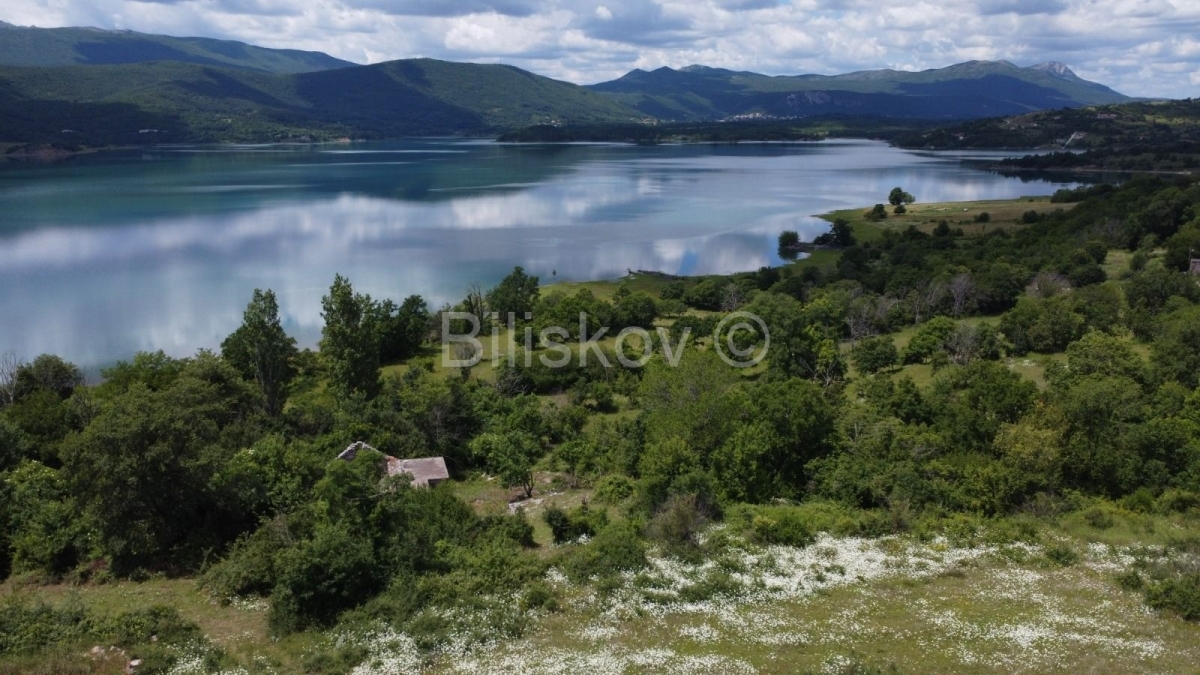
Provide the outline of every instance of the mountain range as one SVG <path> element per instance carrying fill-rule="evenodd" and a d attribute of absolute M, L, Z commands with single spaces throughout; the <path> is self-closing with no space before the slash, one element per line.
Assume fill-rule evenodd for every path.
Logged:
<path fill-rule="evenodd" d="M 922 72 L 878 70 L 836 75 L 773 76 L 701 66 L 633 71 L 617 79 L 585 87 L 547 78 L 511 66 L 412 59 L 362 66 L 316 52 L 262 48 L 238 42 L 82 28 L 26 28 L 0 23 L 0 142 L 76 145 L 282 140 L 291 138 L 392 137 L 407 135 L 490 134 L 533 125 L 621 124 L 842 116 L 932 120 L 963 120 L 1120 102 L 1130 99 L 1106 87 L 1080 78 L 1065 65 L 1053 62 L 1025 68 L 1003 61 L 974 61 Z"/>
<path fill-rule="evenodd" d="M 652 71 L 635 70 L 618 79 L 588 87 L 655 118 L 691 120 L 756 115 L 787 117 L 839 114 L 928 119 L 959 119 L 1001 116 L 1040 110 L 1124 102 L 1131 99 L 1105 86 L 1081 79 L 1064 64 L 1053 62 L 1022 68 L 1005 61 L 972 61 L 943 68 L 917 72 L 874 70 L 831 76 L 816 75 L 772 76 L 695 65 L 677 70 L 665 67 Z"/>
<path fill-rule="evenodd" d="M 177 37 L 83 27 L 48 28 L 21 27 L 0 21 L 0 65 L 45 67 L 76 65 L 127 64 L 154 61 L 174 61 L 214 66 L 238 68 L 273 73 L 298 73 L 347 67 L 357 65 L 319 52 L 265 48 L 234 41 L 191 37 Z"/>

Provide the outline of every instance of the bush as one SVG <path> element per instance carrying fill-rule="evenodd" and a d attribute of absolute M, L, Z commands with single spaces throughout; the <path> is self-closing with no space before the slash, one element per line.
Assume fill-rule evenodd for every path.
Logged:
<path fill-rule="evenodd" d="M 0 605 L 0 656 L 6 655 L 35 653 L 56 645 L 79 643 L 90 633 L 89 617 L 81 603 L 69 603 L 61 607 L 55 607 L 45 603 L 27 604 L 20 602 L 13 596 Z"/>
<path fill-rule="evenodd" d="M 1083 512 L 1082 517 L 1087 524 L 1097 529 L 1107 529 L 1112 527 L 1115 523 L 1113 515 L 1110 511 L 1101 507 L 1093 507 Z"/>
<path fill-rule="evenodd" d="M 1079 559 L 1079 554 L 1072 548 L 1064 544 L 1055 544 L 1046 548 L 1044 553 L 1047 558 L 1054 563 L 1060 566 L 1065 567 L 1071 566 L 1077 563 Z"/>
<path fill-rule="evenodd" d="M 986 223 L 990 222 L 991 218 L 989 212 L 981 212 L 974 217 L 974 221 L 977 223 Z"/>
<path fill-rule="evenodd" d="M 801 511 L 788 507 L 764 507 L 756 510 L 750 519 L 748 533 L 751 539 L 759 544 L 803 547 L 812 544 L 815 540 L 815 536 Z"/>
<path fill-rule="evenodd" d="M 1157 498 L 1156 505 L 1156 509 L 1164 513 L 1184 513 L 1193 509 L 1200 507 L 1200 494 L 1182 490 L 1177 490 L 1171 489 L 1166 491 Z"/>
<path fill-rule="evenodd" d="M 621 572 L 639 570 L 647 565 L 646 548 L 633 525 L 627 522 L 616 522 L 607 526 L 588 544 L 579 548 L 565 561 L 564 570 L 572 579 L 585 580 L 597 577 L 613 576 Z"/>
<path fill-rule="evenodd" d="M 735 597 L 744 593 L 745 589 L 743 585 L 737 581 L 729 571 L 720 569 L 711 569 L 703 578 L 696 582 L 682 587 L 679 592 L 680 599 L 686 602 L 702 602 L 717 598 L 724 598 Z"/>
<path fill-rule="evenodd" d="M 529 586 L 520 601 L 520 607 L 522 611 L 541 610 L 556 612 L 561 609 L 558 597 L 554 590 L 544 582 L 535 582 Z"/>
<path fill-rule="evenodd" d="M 609 504 L 619 504 L 631 496 L 636 488 L 633 481 L 624 475 L 614 474 L 603 477 L 597 481 L 593 495 L 596 501 Z"/>
<path fill-rule="evenodd" d="M 678 551 L 696 547 L 700 533 L 710 516 L 708 510 L 700 499 L 694 494 L 672 496 L 662 505 L 648 526 L 647 533 L 651 539 L 664 545 L 668 551 Z"/>
<path fill-rule="evenodd" d="M 1147 603 L 1154 609 L 1172 612 L 1189 621 L 1200 621 L 1200 573 L 1195 572 L 1175 578 L 1169 578 L 1162 581 L 1152 583 L 1146 591 Z"/>
<path fill-rule="evenodd" d="M 198 625 L 183 618 L 175 608 L 161 605 L 156 605 L 144 609 L 132 610 L 98 622 L 95 633 L 113 644 L 125 648 L 154 641 L 169 644 L 182 644 L 200 638 L 202 634 Z"/>
<path fill-rule="evenodd" d="M 593 537 L 608 524 L 607 513 L 603 510 L 590 510 L 586 503 L 568 512 L 553 506 L 547 508 L 543 514 L 543 518 L 551 530 L 556 544 L 562 544 L 576 541 L 582 537 Z"/>

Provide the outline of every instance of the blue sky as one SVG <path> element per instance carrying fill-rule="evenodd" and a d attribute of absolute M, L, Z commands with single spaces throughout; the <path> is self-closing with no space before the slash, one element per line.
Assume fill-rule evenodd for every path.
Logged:
<path fill-rule="evenodd" d="M 361 64 L 417 56 L 467 61 L 509 63 L 546 75 L 583 84 L 612 79 L 634 68 L 679 67 L 694 63 L 775 74 L 834 73 L 887 67 L 914 71 L 973 59 L 1008 60 L 1022 66 L 1053 60 L 1069 64 L 1078 74 L 1136 96 L 1200 97 L 1200 0 L 918 0 L 904 3 L 880 0 L 334 0 L 4 0 L 0 19 L 20 25 L 55 26 L 82 25 L 160 33 L 236 39 L 265 46 L 320 50 Z"/>

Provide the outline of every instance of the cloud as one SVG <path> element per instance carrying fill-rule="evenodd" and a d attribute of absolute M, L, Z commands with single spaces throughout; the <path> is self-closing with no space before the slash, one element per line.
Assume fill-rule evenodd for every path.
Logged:
<path fill-rule="evenodd" d="M 0 20 L 21 25 L 57 26 L 80 25 L 231 39 L 272 47 L 318 50 L 353 61 L 368 62 L 419 56 L 482 62 L 505 62 L 549 76 L 586 84 L 614 78 L 634 68 L 681 67 L 692 63 L 772 74 L 835 73 L 888 67 L 911 70 L 940 67 L 969 59 L 1008 60 L 1023 66 L 1051 60 L 1065 62 L 1082 77 L 1100 81 L 1132 96 L 1200 96 L 1194 73 L 1200 70 L 1200 2 L 1189 0 L 771 0 L 407 0 L 55 0 L 6 0 L 0 10 Z"/>

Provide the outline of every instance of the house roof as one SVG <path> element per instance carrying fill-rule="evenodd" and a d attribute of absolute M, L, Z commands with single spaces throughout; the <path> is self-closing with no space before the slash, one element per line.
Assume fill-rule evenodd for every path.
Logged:
<path fill-rule="evenodd" d="M 416 487 L 429 487 L 441 481 L 449 479 L 449 474 L 444 459 L 440 457 L 435 457 L 400 459 L 390 456 L 385 456 L 386 464 L 386 475 L 393 476 L 406 473 L 412 476 L 412 485 Z M 372 446 L 360 441 L 351 444 L 338 455 L 338 459 L 346 461 L 353 461 L 359 451 L 366 449 L 375 450 Z"/>
<path fill-rule="evenodd" d="M 387 474 L 392 476 L 404 473 L 410 474 L 413 478 L 412 485 L 417 486 L 430 486 L 450 477 L 444 459 L 440 457 L 434 457 L 407 459 L 399 459 L 388 456 L 387 461 Z"/>

